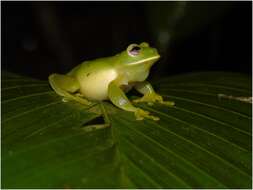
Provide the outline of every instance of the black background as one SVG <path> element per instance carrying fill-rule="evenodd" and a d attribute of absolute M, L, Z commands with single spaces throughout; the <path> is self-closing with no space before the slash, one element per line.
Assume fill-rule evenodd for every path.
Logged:
<path fill-rule="evenodd" d="M 109 56 L 124 50 L 131 43 L 139 43 L 143 41 L 147 41 L 153 46 L 157 47 L 155 39 L 151 32 L 148 17 L 149 13 L 146 8 L 147 2 L 1 2 L 2 14 L 2 69 L 37 78 L 46 79 L 49 74 L 53 72 L 63 73 L 66 72 L 82 61 L 105 56 Z M 245 73 L 251 75 L 252 67 L 252 2 L 219 2 L 224 6 L 230 7 L 226 11 L 189 34 L 184 38 L 172 41 L 168 46 L 167 52 L 162 53 L 167 55 L 167 59 L 162 59 L 154 67 L 164 66 L 159 70 L 153 72 L 158 76 L 200 71 L 228 71 Z M 149 2 L 149 8 L 156 4 L 156 2 Z M 198 6 L 198 2 L 192 2 L 193 6 Z M 160 2 L 160 4 L 165 4 L 171 2 Z M 209 7 L 215 11 L 214 6 Z M 218 1 L 215 6 L 220 6 Z"/>

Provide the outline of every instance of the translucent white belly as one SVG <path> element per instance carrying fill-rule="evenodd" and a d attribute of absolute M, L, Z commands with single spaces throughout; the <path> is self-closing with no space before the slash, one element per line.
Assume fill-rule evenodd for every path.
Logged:
<path fill-rule="evenodd" d="M 106 70 L 94 73 L 89 74 L 88 76 L 84 76 L 79 78 L 78 79 L 80 83 L 80 91 L 86 98 L 96 100 L 103 100 L 108 99 L 108 86 L 110 82 L 114 80 L 117 76 L 117 72 L 116 74 L 115 70 L 109 69 L 111 70 Z"/>

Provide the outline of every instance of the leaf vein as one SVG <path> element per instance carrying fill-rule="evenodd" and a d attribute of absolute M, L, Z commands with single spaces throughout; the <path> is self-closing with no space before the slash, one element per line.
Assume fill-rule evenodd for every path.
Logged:
<path fill-rule="evenodd" d="M 28 95 L 23 96 L 19 96 L 15 98 L 4 100 L 6 101 L 2 101 L 2 104 L 9 103 L 17 100 L 24 99 L 26 98 L 39 96 L 47 94 L 56 93 L 52 91 L 46 91 L 44 92 L 36 93 Z"/>
<path fill-rule="evenodd" d="M 247 176 L 248 176 L 248 174 L 238 168 L 222 158 L 222 157 L 219 156 L 214 154 L 211 152 L 201 147 L 197 144 L 192 141 L 189 140 L 180 135 L 177 134 L 170 130 L 166 129 L 165 129 L 155 122 L 152 123 L 154 124 L 164 131 L 167 132 L 168 132 L 173 134 L 184 141 L 188 142 L 188 143 L 193 145 L 197 147 L 203 151 L 208 153 L 214 157 L 224 162 L 228 165 L 230 166 L 241 173 Z M 163 149 L 164 149 L 169 152 L 170 152 L 166 147 L 157 141 L 152 139 L 152 138 L 148 136 L 144 133 L 136 129 L 130 128 L 131 129 L 137 132 L 151 141 L 155 143 Z M 210 174 L 207 173 L 191 162 L 190 162 L 186 160 L 180 155 L 174 152 L 175 151 L 170 151 L 172 152 L 180 158 L 194 167 L 199 170 L 202 171 L 208 175 L 213 178 Z M 127 127 L 129 128 L 128 125 Z"/>
<path fill-rule="evenodd" d="M 31 87 L 36 86 L 34 87 L 41 86 L 48 86 L 48 84 L 40 83 L 42 84 L 38 83 L 40 84 L 29 84 L 25 85 L 27 84 L 23 85 L 14 86 L 3 88 L 1 90 L 2 92 L 8 90 L 23 87 Z"/>
<path fill-rule="evenodd" d="M 127 128 L 131 129 L 133 131 L 138 132 L 136 133 L 140 134 L 147 139 L 148 139 L 159 146 L 160 147 L 167 152 L 171 153 L 172 154 L 176 157 L 182 160 L 187 164 L 191 166 L 197 170 L 198 172 L 206 174 L 208 177 L 218 182 L 219 184 L 220 182 L 218 180 L 202 169 L 197 166 L 191 162 L 187 160 L 179 154 L 171 150 L 167 149 L 167 147 L 166 147 L 157 141 L 148 136 L 144 133 L 138 130 L 131 128 L 127 126 Z"/>
<path fill-rule="evenodd" d="M 182 83 L 179 83 L 175 84 L 167 84 L 165 85 L 169 87 L 170 85 L 171 87 L 176 86 L 201 86 L 208 87 L 221 88 L 225 89 L 232 90 L 240 92 L 250 93 L 250 90 L 245 89 L 241 89 L 234 87 L 229 87 L 221 85 L 212 84 L 204 83 L 184 83 L 186 84 Z M 160 86 L 162 86 L 161 84 Z"/>
<path fill-rule="evenodd" d="M 140 167 L 136 164 L 129 158 L 128 157 L 126 154 L 122 154 L 123 156 L 124 157 L 137 169 L 144 175 L 146 179 L 147 179 L 154 185 L 158 188 L 162 188 L 159 184 L 152 179 L 151 176 L 148 175 L 148 174 L 143 171 L 144 170 L 140 168 L 142 167 Z"/>
<path fill-rule="evenodd" d="M 5 119 L 1 122 L 4 123 L 12 119 L 17 118 L 28 113 L 35 111 L 37 111 L 43 108 L 51 106 L 57 104 L 61 103 L 63 101 L 55 101 L 57 102 L 52 102 L 48 104 L 34 108 L 27 111 L 23 112 L 19 114 L 17 114 L 8 118 Z"/>
<path fill-rule="evenodd" d="M 210 132 L 202 128 L 197 126 L 197 125 L 189 123 L 190 122 L 185 121 L 170 115 L 168 115 L 159 111 L 155 109 L 153 109 L 149 107 L 145 106 L 146 109 L 152 110 L 152 111 L 160 114 L 163 115 L 168 118 L 172 118 L 172 119 L 185 124 L 192 127 L 205 133 L 215 137 L 227 143 L 231 144 L 239 149 L 244 151 L 247 152 L 249 151 L 243 147 L 240 146 L 222 137 L 217 135 L 217 134 Z M 175 106 L 172 108 L 178 109 L 177 106 Z"/>
<path fill-rule="evenodd" d="M 165 168 L 159 163 L 158 162 L 154 162 L 159 168 L 171 176 L 173 176 L 175 178 L 187 187 L 191 187 L 191 186 L 178 176 L 171 172 Z M 150 155 L 143 151 L 133 143 L 131 142 L 127 139 L 124 140 L 133 146 L 131 147 L 133 147 L 141 153 L 145 155 L 147 155 L 145 156 L 151 160 L 154 160 Z"/>
<path fill-rule="evenodd" d="M 247 115 L 243 114 L 242 113 L 227 109 L 223 108 L 223 107 L 211 105 L 206 103 L 195 100 L 193 100 L 186 98 L 179 97 L 170 95 L 164 95 L 164 94 L 161 96 L 168 97 L 172 97 L 176 99 L 184 100 L 185 101 L 194 103 L 203 105 L 209 107 L 221 110 L 232 113 L 239 116 L 243 117 L 250 120 L 252 118 Z"/>
<path fill-rule="evenodd" d="M 163 130 L 173 134 L 184 141 L 188 142 L 188 143 L 193 145 L 197 147 L 203 151 L 208 153 L 214 157 L 222 161 L 236 170 L 241 173 L 247 176 L 250 176 L 242 170 L 237 167 L 229 162 L 218 155 L 215 154 L 204 148 L 192 141 L 187 139 L 184 137 L 170 130 L 166 129 L 165 129 L 160 125 L 156 123 L 153 123 Z"/>

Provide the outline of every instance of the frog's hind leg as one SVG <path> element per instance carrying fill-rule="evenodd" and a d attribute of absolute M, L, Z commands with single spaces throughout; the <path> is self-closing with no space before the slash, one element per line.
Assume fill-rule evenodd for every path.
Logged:
<path fill-rule="evenodd" d="M 86 132 L 90 132 L 95 130 L 104 129 L 110 127 L 111 127 L 111 121 L 110 121 L 108 113 L 106 111 L 104 106 L 102 102 L 101 102 L 97 105 L 99 105 L 101 112 L 101 116 L 100 116 L 96 118 L 95 118 L 95 122 L 97 123 L 93 124 L 89 124 L 83 127 L 82 129 Z M 93 122 L 94 120 L 90 121 Z"/>
<path fill-rule="evenodd" d="M 74 94 L 70 94 L 77 92 L 80 88 L 80 86 L 77 80 L 74 78 L 70 76 L 58 74 L 51 74 L 49 77 L 49 82 L 51 86 L 58 95 L 62 96 L 67 99 L 74 100 L 85 105 L 90 105 L 91 103 L 91 102 Z M 63 100 L 65 100 L 64 98 Z"/>

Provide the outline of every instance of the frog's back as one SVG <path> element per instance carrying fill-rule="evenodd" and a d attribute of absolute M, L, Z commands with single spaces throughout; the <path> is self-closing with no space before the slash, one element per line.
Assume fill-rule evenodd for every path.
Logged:
<path fill-rule="evenodd" d="M 69 74 L 73 76 L 79 81 L 80 87 L 80 92 L 87 98 L 97 100 L 103 100 L 108 99 L 108 86 L 110 82 L 114 80 L 117 76 L 117 73 L 114 68 L 112 63 L 114 63 L 109 59 L 111 58 L 105 58 L 101 59 L 98 59 L 90 61 L 86 61 L 74 68 Z"/>

